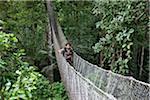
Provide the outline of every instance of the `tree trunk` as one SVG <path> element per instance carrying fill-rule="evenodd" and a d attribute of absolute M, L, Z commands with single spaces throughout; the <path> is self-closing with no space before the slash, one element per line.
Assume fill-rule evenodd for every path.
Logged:
<path fill-rule="evenodd" d="M 103 67 L 103 56 L 101 51 L 100 54 L 99 58 L 100 64 L 100 66 Z"/>
<path fill-rule="evenodd" d="M 144 47 L 140 48 L 142 49 L 141 52 L 141 58 L 140 61 L 141 59 L 140 63 L 140 67 L 139 76 L 140 80 L 142 76 L 143 66 L 144 54 Z"/>
<path fill-rule="evenodd" d="M 112 59 L 111 64 L 110 70 L 113 70 L 114 68 L 114 66 L 113 66 L 115 62 L 115 53 L 117 52 L 113 52 L 112 57 L 111 61 Z M 112 45 L 112 48 L 116 47 L 115 46 L 114 42 Z"/>
<path fill-rule="evenodd" d="M 0 94 L 1 100 L 4 100 L 4 97 L 3 92 L 0 91 Z"/>

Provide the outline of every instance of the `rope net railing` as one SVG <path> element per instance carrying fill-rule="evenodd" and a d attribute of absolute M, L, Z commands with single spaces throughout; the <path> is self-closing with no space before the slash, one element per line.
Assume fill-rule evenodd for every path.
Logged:
<path fill-rule="evenodd" d="M 93 84 L 92 82 L 85 78 L 70 65 L 68 64 L 63 56 L 56 51 L 61 48 L 60 47 L 60 46 L 55 35 L 56 34 L 53 34 L 53 38 L 55 51 L 57 61 L 59 69 L 61 76 L 61 78 L 65 86 L 67 91 L 68 91 L 68 94 L 71 100 L 116 100 L 113 96 L 104 92 Z"/>
<path fill-rule="evenodd" d="M 149 100 L 150 98 L 150 84 L 139 81 L 131 77 L 123 76 L 112 72 L 101 68 L 97 66 L 90 63 L 83 59 L 75 53 L 74 54 L 73 65 L 77 71 L 81 73 L 85 78 L 87 78 L 94 84 L 99 88 L 105 92 L 106 92 L 113 95 L 113 96 L 117 98 L 117 100 Z"/>
<path fill-rule="evenodd" d="M 75 53 L 74 52 L 73 61 L 73 65 L 75 69 L 74 72 L 76 73 L 80 73 L 82 77 L 89 80 L 98 88 L 104 92 L 112 95 L 119 100 L 149 100 L 150 98 L 150 84 L 139 81 L 131 77 L 129 77 L 118 74 L 112 72 L 101 68 L 97 66 L 90 63 L 83 59 Z M 57 38 L 60 42 L 60 46 L 63 47 L 66 42 L 67 42 L 65 37 L 58 23 L 58 34 L 57 34 L 59 38 Z M 91 100 L 99 100 L 97 99 L 88 99 Z M 59 70 L 62 71 L 64 71 L 64 69 Z M 61 74 L 64 75 L 65 73 Z M 66 78 L 67 76 L 67 75 L 65 76 Z M 69 66 L 68 68 L 70 68 Z M 72 68 L 71 70 L 73 70 Z M 71 74 L 67 74 L 69 75 Z M 78 77 L 77 75 L 76 77 Z M 76 100 L 78 100 L 77 98 Z M 81 100 L 83 100 L 82 98 Z M 72 77 L 73 79 L 73 76 Z"/>
<path fill-rule="evenodd" d="M 150 84 L 139 81 L 131 77 L 124 76 L 117 74 L 114 73 L 110 71 L 105 70 L 97 66 L 90 63 L 83 59 L 75 53 L 74 52 L 73 61 L 73 67 L 68 64 L 62 55 L 57 52 L 58 50 L 59 49 L 63 47 L 67 41 L 63 33 L 59 24 L 54 22 L 56 22 L 56 20 L 54 17 L 53 10 L 51 2 L 47 0 L 47 4 L 50 24 L 51 28 L 49 30 L 51 34 L 52 32 L 53 38 L 54 46 L 57 62 L 61 76 L 62 81 L 63 81 L 67 91 L 71 100 L 149 100 L 150 98 Z"/>

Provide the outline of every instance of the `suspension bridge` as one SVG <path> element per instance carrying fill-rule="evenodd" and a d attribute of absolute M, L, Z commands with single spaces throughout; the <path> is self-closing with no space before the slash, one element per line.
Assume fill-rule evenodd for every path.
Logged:
<path fill-rule="evenodd" d="M 60 26 L 56 20 L 55 20 L 52 9 L 50 2 L 47 2 L 47 7 L 49 12 L 52 12 L 49 16 L 50 25 L 49 30 L 49 38 L 53 37 L 52 38 L 53 42 L 58 66 L 60 72 L 61 78 L 64 84 L 70 100 L 149 100 L 150 98 L 150 84 L 139 81 L 131 77 L 118 74 L 112 72 L 101 68 L 95 65 L 90 63 L 82 58 L 74 52 L 73 61 L 73 66 L 70 65 L 60 53 L 58 53 L 58 50 L 63 47 L 67 41 L 62 31 Z"/>

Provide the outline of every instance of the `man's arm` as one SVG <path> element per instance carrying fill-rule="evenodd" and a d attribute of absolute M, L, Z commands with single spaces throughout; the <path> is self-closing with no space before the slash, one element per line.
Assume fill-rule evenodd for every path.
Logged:
<path fill-rule="evenodd" d="M 59 48 L 58 52 L 61 53 L 64 51 L 64 48 L 60 49 Z"/>

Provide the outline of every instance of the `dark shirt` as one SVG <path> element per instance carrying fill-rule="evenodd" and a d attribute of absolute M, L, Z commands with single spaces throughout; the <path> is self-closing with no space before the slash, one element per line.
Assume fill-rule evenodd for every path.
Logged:
<path fill-rule="evenodd" d="M 62 53 L 65 58 L 67 61 L 68 62 L 72 65 L 73 61 L 73 52 L 72 48 L 63 48 Z"/>

